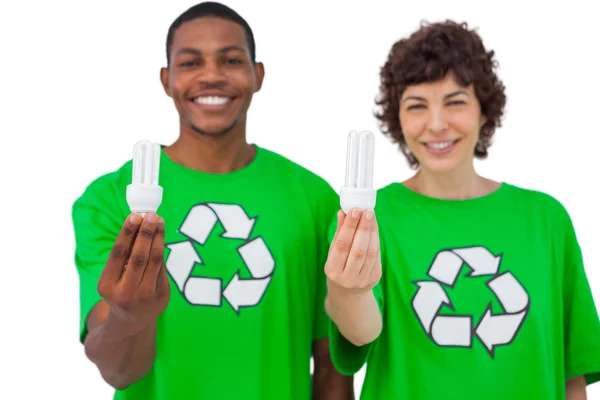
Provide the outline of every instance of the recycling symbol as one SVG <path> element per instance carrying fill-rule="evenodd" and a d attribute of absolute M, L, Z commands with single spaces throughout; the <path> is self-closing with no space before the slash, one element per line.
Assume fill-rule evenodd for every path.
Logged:
<path fill-rule="evenodd" d="M 498 273 L 502 255 L 496 256 L 483 246 L 476 246 L 464 248 L 444 250 L 437 253 L 427 274 L 434 280 L 424 280 L 413 282 L 419 287 L 412 300 L 412 307 L 426 333 L 434 343 L 443 347 L 472 347 L 473 336 L 477 337 L 488 351 L 493 359 L 496 346 L 509 345 L 515 338 L 529 310 L 529 295 L 511 272 Z M 472 315 L 441 315 L 440 311 L 444 305 L 454 310 L 453 304 L 444 290 L 444 285 L 453 287 L 464 264 L 472 270 L 466 277 L 488 276 L 492 277 L 486 284 L 496 297 L 503 309 L 503 313 L 493 314 L 490 304 L 474 328 Z"/>
<path fill-rule="evenodd" d="M 190 239 L 166 245 L 170 252 L 165 263 L 167 270 L 182 294 L 190 304 L 201 306 L 222 306 L 222 297 L 228 301 L 237 314 L 242 307 L 251 307 L 259 304 L 271 280 L 275 265 L 274 259 L 263 239 L 259 236 L 249 241 L 256 218 L 249 218 L 241 205 L 232 204 L 202 203 L 192 207 L 178 231 Z M 196 276 L 190 275 L 196 264 L 203 264 L 202 259 L 194 247 L 192 240 L 203 246 L 219 221 L 225 230 L 221 237 L 232 239 L 241 239 L 245 241 L 236 249 L 253 278 L 241 279 L 238 271 L 223 289 L 222 279 Z"/>

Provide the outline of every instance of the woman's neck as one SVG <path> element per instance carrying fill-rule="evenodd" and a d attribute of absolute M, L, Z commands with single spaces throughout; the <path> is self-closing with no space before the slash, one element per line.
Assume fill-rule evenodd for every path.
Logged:
<path fill-rule="evenodd" d="M 441 173 L 424 169 L 419 170 L 413 177 L 404 182 L 406 187 L 425 196 L 442 199 L 453 200 L 462 200 L 475 198 L 484 196 L 496 190 L 500 185 L 500 183 L 484 178 L 477 174 L 473 167 L 460 170 L 455 170 Z"/>

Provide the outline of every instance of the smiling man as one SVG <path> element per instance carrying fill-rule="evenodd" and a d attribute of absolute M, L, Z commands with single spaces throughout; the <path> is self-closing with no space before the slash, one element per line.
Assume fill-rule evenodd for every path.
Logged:
<path fill-rule="evenodd" d="M 331 364 L 328 340 L 328 320 L 324 308 L 326 286 L 323 268 L 328 252 L 327 227 L 340 204 L 336 193 L 322 178 L 276 153 L 246 141 L 246 118 L 253 96 L 260 90 L 265 73 L 263 64 L 256 61 L 254 37 L 248 23 L 233 10 L 218 3 L 208 2 L 191 7 L 172 23 L 167 36 L 167 65 L 159 73 L 166 94 L 173 100 L 180 119 L 179 137 L 174 143 L 162 147 L 160 181 L 165 193 L 157 214 L 131 215 L 125 197 L 126 187 L 131 181 L 131 161 L 93 181 L 72 207 L 76 241 L 76 263 L 81 285 L 81 337 L 88 358 L 95 363 L 105 381 L 116 389 L 115 399 L 228 399 L 263 400 L 274 399 L 353 399 L 352 378 L 340 375 Z M 314 359 L 314 376 L 311 381 L 310 360 Z"/>

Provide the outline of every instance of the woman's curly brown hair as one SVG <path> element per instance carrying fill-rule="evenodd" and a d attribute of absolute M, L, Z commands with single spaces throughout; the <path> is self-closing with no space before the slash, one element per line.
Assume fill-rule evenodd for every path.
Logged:
<path fill-rule="evenodd" d="M 382 132 L 391 138 L 393 143 L 399 144 L 401 150 L 408 160 L 410 167 L 414 169 L 418 168 L 419 162 L 410 151 L 407 145 L 400 125 L 399 104 L 401 96 L 408 85 L 437 81 L 445 77 L 451 71 L 458 83 L 465 86 L 473 84 L 475 93 L 481 106 L 482 113 L 487 120 L 481 130 L 475 152 L 475 156 L 480 159 L 486 158 L 496 127 L 500 127 L 506 101 L 505 89 L 494 70 L 497 64 L 494 58 L 494 51 L 486 51 L 481 39 L 473 30 L 469 30 L 466 23 L 459 24 L 451 20 L 439 23 L 429 24 L 422 23 L 420 29 L 407 38 L 399 41 L 394 44 L 380 73 L 380 94 L 376 104 L 382 109 L 374 115 L 379 120 Z"/>

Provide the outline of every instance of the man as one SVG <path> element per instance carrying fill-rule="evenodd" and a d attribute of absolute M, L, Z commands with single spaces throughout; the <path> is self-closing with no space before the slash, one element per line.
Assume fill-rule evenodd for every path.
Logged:
<path fill-rule="evenodd" d="M 323 179 L 283 157 L 246 141 L 246 114 L 254 94 L 260 90 L 264 75 L 264 65 L 256 61 L 253 33 L 244 19 L 225 5 L 209 2 L 193 6 L 173 22 L 167 37 L 167 66 L 160 75 L 165 91 L 172 98 L 180 117 L 180 135 L 174 143 L 162 147 L 159 184 L 164 188 L 163 201 L 156 214 L 131 214 L 125 198 L 126 187 L 131 181 L 131 161 L 92 182 L 72 207 L 76 241 L 76 263 L 81 285 L 81 339 L 90 360 L 96 364 L 104 380 L 116 389 L 116 399 L 209 399 L 282 400 L 311 398 L 320 399 L 353 399 L 352 380 L 337 373 L 331 363 L 328 348 L 328 321 L 324 308 L 326 286 L 323 269 L 328 253 L 327 226 L 339 207 L 337 195 Z M 314 377 L 311 383 L 310 357 L 314 358 Z"/>

